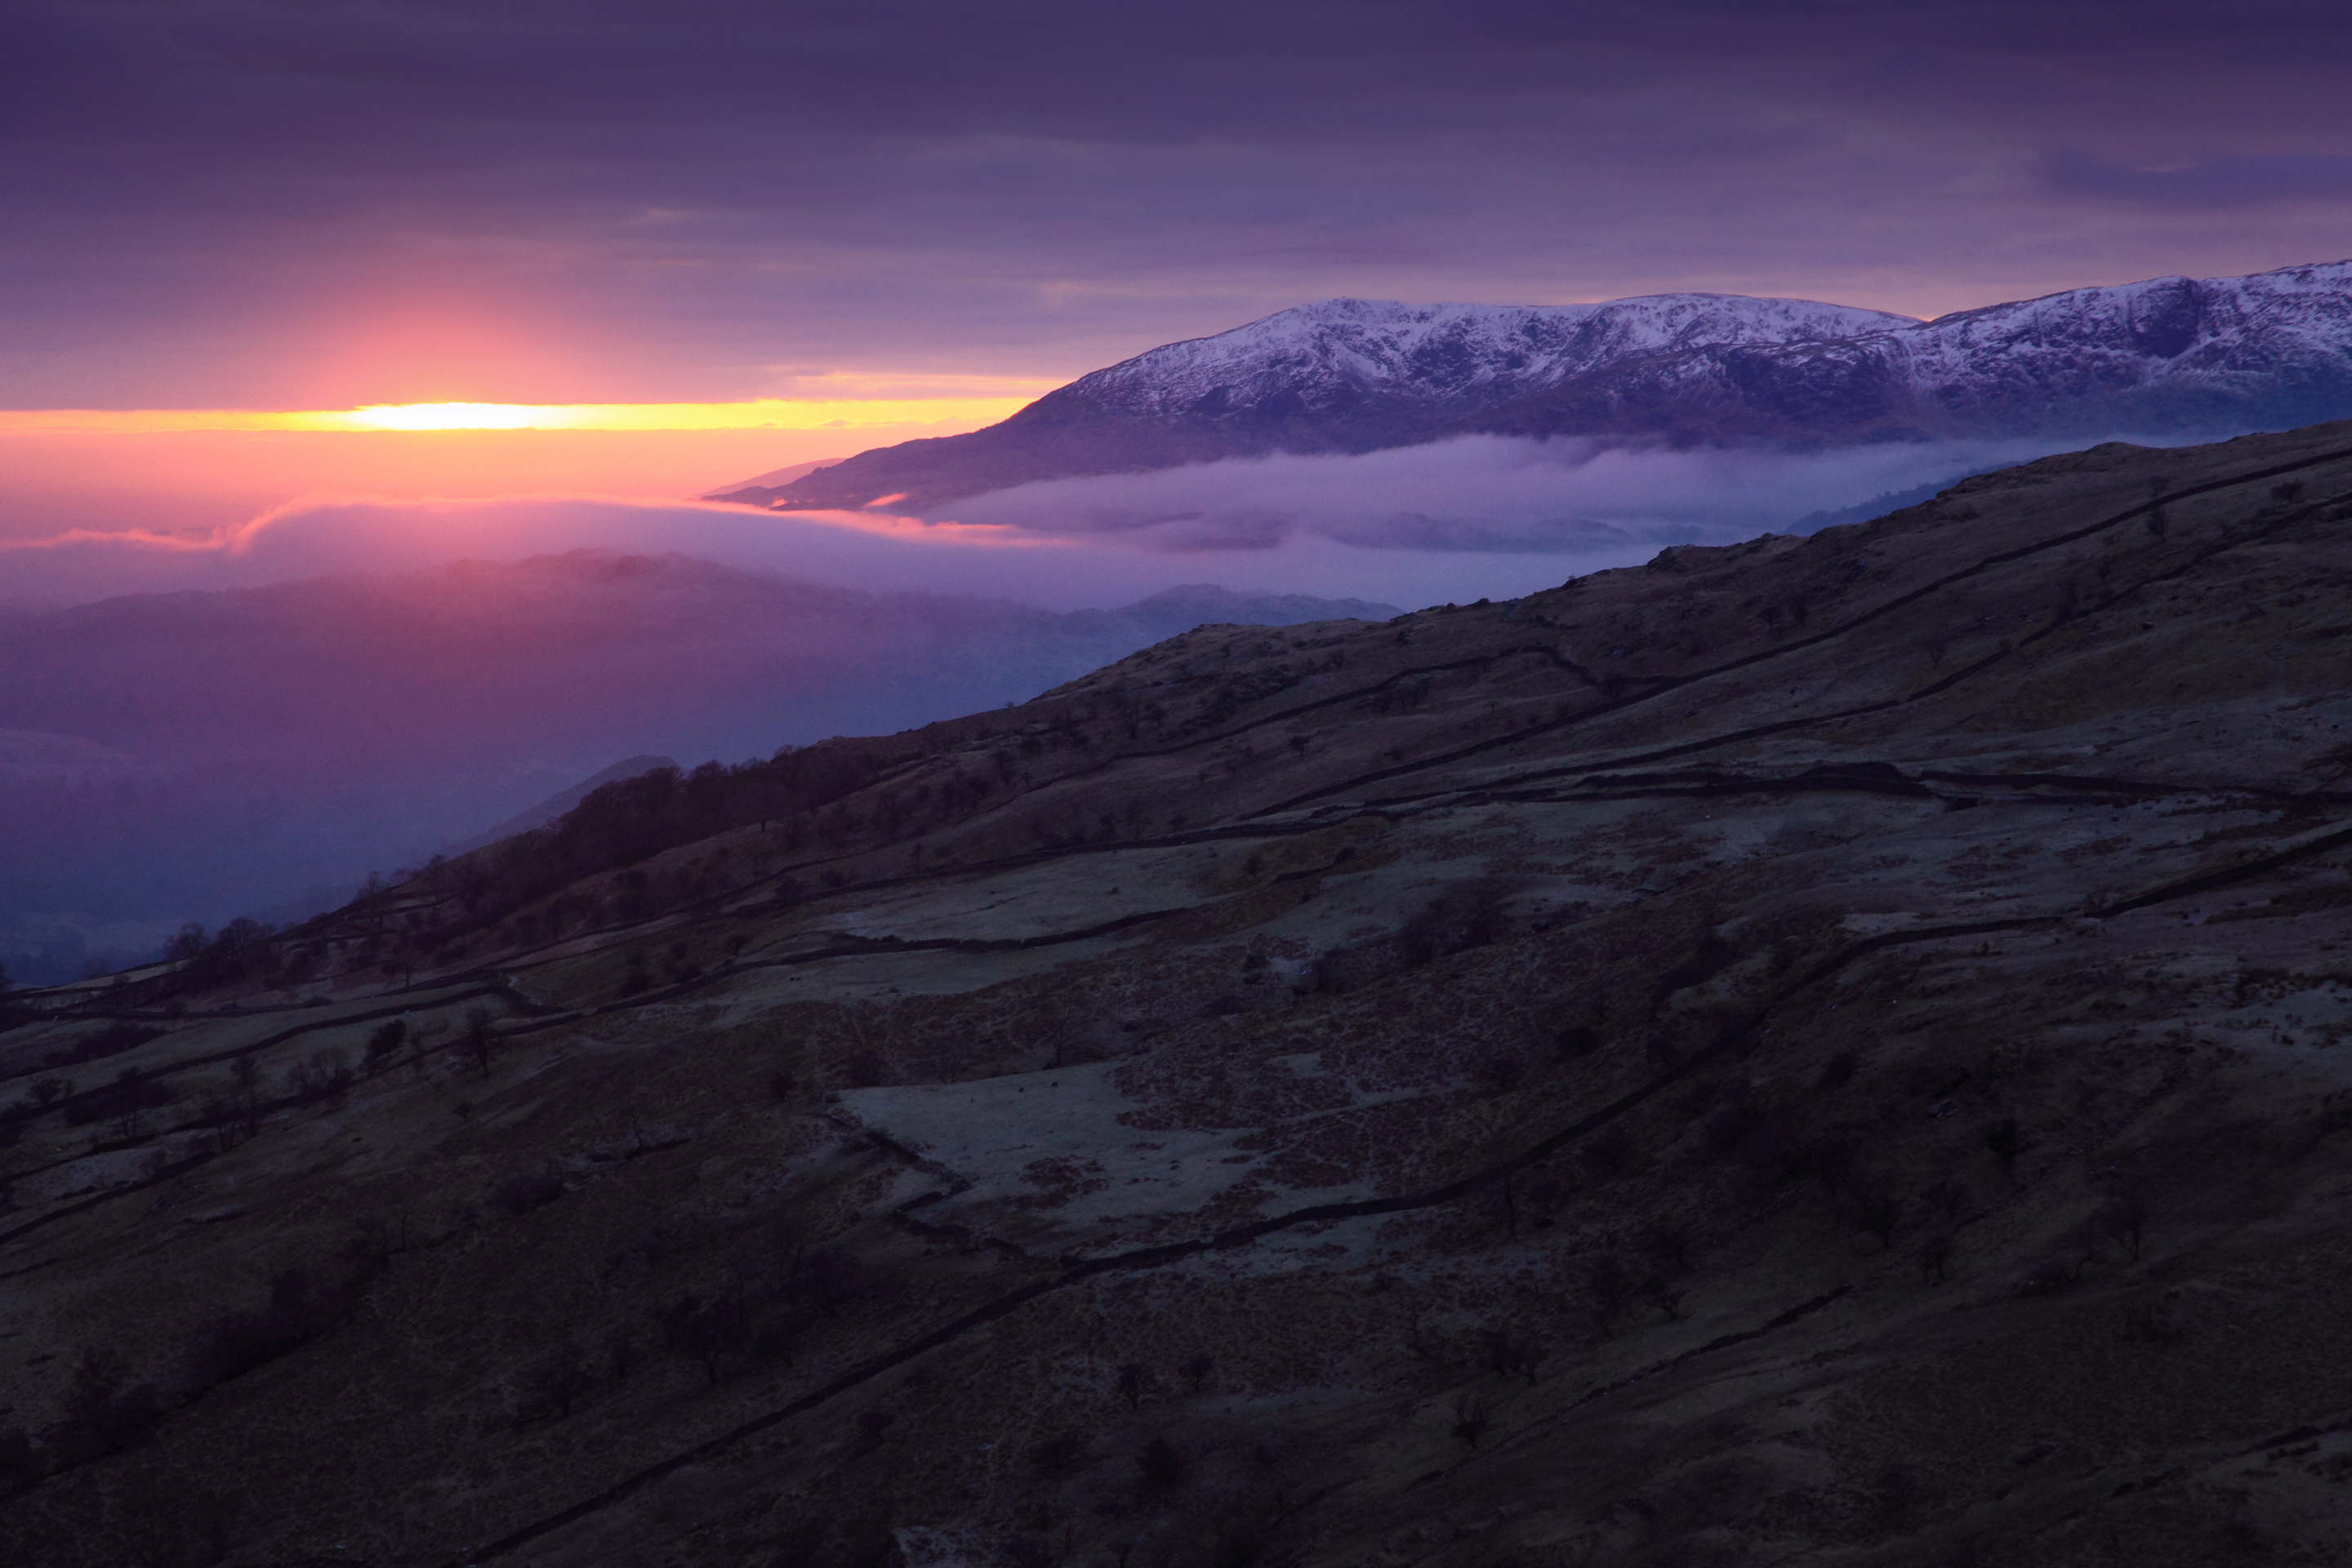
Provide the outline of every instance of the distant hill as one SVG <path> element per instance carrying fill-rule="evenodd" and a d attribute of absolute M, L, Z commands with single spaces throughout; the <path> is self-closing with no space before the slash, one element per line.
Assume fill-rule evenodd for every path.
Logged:
<path fill-rule="evenodd" d="M 672 758 L 641 754 L 617 763 L 473 837 L 449 846 L 444 854 L 459 855 L 542 826 L 567 814 L 594 790 L 602 785 L 677 765 Z"/>
<path fill-rule="evenodd" d="M 487 823 L 501 837 L 571 801 L 614 757 L 738 761 L 834 734 L 891 731 L 1027 698 L 1207 620 L 1270 625 L 1396 614 L 1394 606 L 1184 587 L 1121 608 L 1055 613 L 992 598 L 853 592 L 693 561 L 583 552 L 504 564 L 468 563 L 396 575 L 313 580 L 246 590 L 128 597 L 11 618 L 0 633 L 0 959 L 24 980 L 64 979 L 82 960 L 70 931 L 222 919 L 284 905 L 317 883 L 341 887 L 478 839 Z M 15 942 L 11 917 L 40 915 Z"/>
<path fill-rule="evenodd" d="M 2213 437 L 2352 416 L 2352 261 L 2222 279 L 2167 278 L 1957 312 L 1930 321 L 1811 301 L 1684 293 L 1570 306 L 1414 305 L 1340 298 L 1286 310 L 1215 336 L 1166 345 L 1082 377 L 984 430 L 875 449 L 788 481 L 738 487 L 718 498 L 791 509 L 846 509 L 880 502 L 919 515 L 982 492 L 1053 478 L 1138 471 L 1276 453 L 1363 453 L 1472 434 L 1685 446 L 1765 443 L 1801 447 L 1965 437 Z"/>

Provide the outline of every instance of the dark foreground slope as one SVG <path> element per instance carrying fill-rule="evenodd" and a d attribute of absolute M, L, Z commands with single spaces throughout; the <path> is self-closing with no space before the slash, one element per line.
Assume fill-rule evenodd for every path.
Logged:
<path fill-rule="evenodd" d="M 1878 523 L 1661 558 L 1517 602 L 1283 629 L 1202 628 L 1015 710 L 809 751 L 780 815 L 602 870 L 585 837 L 551 894 L 547 845 L 492 848 L 268 947 L 68 995 L 0 1037 L 0 1068 L 47 1106 L 14 1122 L 3 1400 L 32 1433 L 0 1529 L 11 1561 L 388 1563 L 2324 1563 L 2352 1551 L 2352 1261 L 2338 1196 L 2352 1177 L 2352 426 L 2182 452 L 2107 447 L 1981 479 Z"/>

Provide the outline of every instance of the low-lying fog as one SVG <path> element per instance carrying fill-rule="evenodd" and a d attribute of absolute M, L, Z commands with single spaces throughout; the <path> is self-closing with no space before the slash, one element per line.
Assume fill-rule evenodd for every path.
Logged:
<path fill-rule="evenodd" d="M 82 528 L 45 539 L 0 542 L 0 600 L 68 605 L 125 593 L 252 585 L 341 573 L 397 571 L 463 559 L 511 561 L 576 549 L 667 552 L 847 588 L 994 594 L 1059 610 L 1118 604 L 1181 582 L 1214 580 L 1239 591 L 1351 595 L 1412 604 L 1516 595 L 1576 573 L 1642 560 L 1665 543 L 1723 542 L 1799 527 L 2053 449 L 2037 443 L 1911 443 L 1800 454 L 1755 448 L 1683 451 L 1605 449 L 1583 441 L 1474 437 L 1360 456 L 1280 457 L 1026 485 L 956 502 L 930 520 L 869 512 L 782 514 L 710 503 L 583 494 L 541 494 L 457 500 L 319 495 L 295 500 L 206 538 Z"/>

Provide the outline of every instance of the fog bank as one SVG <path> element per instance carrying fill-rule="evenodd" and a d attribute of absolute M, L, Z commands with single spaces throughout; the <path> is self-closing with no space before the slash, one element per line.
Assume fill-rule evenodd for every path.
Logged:
<path fill-rule="evenodd" d="M 714 503 L 567 492 L 459 500 L 322 494 L 291 501 L 206 538 L 86 530 L 0 545 L 0 599 L 62 605 L 130 594 L 247 586 L 344 574 L 415 570 L 458 560 L 509 562 L 581 549 L 671 552 L 845 588 L 992 594 L 1060 611 L 1117 603 L 1207 577 L 1241 591 L 1366 597 L 1406 605 L 1517 595 L 1584 572 L 1638 562 L 1668 543 L 1730 542 L 1860 506 L 2061 448 L 2052 442 L 1915 443 L 1807 453 L 1747 448 L 1682 451 L 1605 449 L 1587 442 L 1474 437 L 1361 456 L 1276 457 L 1140 474 L 1045 481 L 972 498 L 929 520 L 876 511 L 782 514 Z"/>

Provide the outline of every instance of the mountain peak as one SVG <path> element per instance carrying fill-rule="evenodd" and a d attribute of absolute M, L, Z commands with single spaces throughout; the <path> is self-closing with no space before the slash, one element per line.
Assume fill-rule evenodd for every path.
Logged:
<path fill-rule="evenodd" d="M 1294 307 L 1212 336 L 1169 343 L 1084 376 L 985 430 L 866 452 L 782 486 L 744 488 L 718 498 L 793 509 L 861 508 L 886 495 L 915 513 L 1014 484 L 1286 453 L 1365 453 L 1465 436 L 1573 437 L 1615 445 L 1855 444 L 1937 439 L 2089 441 L 2116 435 L 2207 438 L 2352 416 L 2352 260 L 2223 279 L 2158 278 L 1960 311 L 1930 321 L 1811 300 L 1688 292 L 1561 305 L 1418 304 L 1341 297 Z"/>

